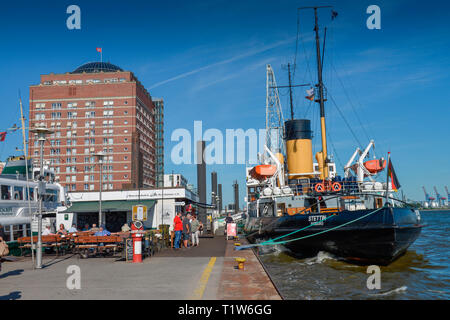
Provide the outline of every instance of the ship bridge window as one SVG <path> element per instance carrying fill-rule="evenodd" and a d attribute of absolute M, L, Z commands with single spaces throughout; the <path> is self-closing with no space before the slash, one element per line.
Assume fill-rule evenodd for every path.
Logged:
<path fill-rule="evenodd" d="M 30 201 L 31 200 L 35 200 L 34 197 L 34 188 L 29 188 Z"/>
<path fill-rule="evenodd" d="M 11 186 L 7 185 L 1 185 L 0 190 L 1 188 L 1 199 L 4 200 L 10 200 L 11 198 Z"/>
<path fill-rule="evenodd" d="M 23 194 L 23 187 L 19 186 L 14 186 L 14 200 L 22 200 L 24 199 Z"/>
<path fill-rule="evenodd" d="M 58 193 L 58 191 L 57 190 L 47 189 L 46 190 L 44 197 L 44 201 L 55 202 L 57 201 Z"/>

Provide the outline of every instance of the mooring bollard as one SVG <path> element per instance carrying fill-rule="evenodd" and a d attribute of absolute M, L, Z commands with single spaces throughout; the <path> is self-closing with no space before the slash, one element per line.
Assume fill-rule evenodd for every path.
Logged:
<path fill-rule="evenodd" d="M 238 261 L 238 264 L 237 268 L 240 270 L 244 270 L 244 264 L 246 260 L 245 258 L 236 258 L 237 259 L 235 259 L 237 263 Z"/>

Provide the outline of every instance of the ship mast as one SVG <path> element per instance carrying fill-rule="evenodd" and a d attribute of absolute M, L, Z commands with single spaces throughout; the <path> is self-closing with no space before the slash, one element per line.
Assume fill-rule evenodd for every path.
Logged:
<path fill-rule="evenodd" d="M 34 261 L 34 252 L 33 247 L 34 247 L 32 230 L 33 220 L 33 215 L 31 207 L 30 189 L 29 182 L 28 154 L 27 149 L 27 148 L 25 120 L 20 92 L 19 93 L 20 110 L 21 114 L 21 127 L 22 131 L 23 147 L 26 175 L 27 193 L 28 205 L 29 213 L 31 216 L 30 233 L 31 231 L 31 247 L 32 263 L 34 267 Z"/>
<path fill-rule="evenodd" d="M 333 8 L 330 6 L 318 6 L 314 7 L 302 7 L 297 10 L 308 9 L 314 9 L 315 26 L 314 29 L 315 33 L 316 51 L 318 82 L 316 86 L 318 90 L 318 97 L 315 101 L 319 103 L 320 107 L 321 136 L 322 150 L 315 155 L 319 165 L 319 169 L 321 173 L 320 178 L 324 180 L 329 177 L 329 173 L 327 164 L 328 160 L 327 147 L 326 133 L 325 112 L 324 104 L 325 100 L 324 95 L 324 88 L 322 76 L 322 63 L 320 51 L 320 43 L 319 30 L 317 10 L 321 8 Z"/>

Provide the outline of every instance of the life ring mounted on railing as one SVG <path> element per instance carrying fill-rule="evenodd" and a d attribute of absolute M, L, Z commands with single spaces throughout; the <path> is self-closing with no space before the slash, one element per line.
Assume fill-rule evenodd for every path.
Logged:
<path fill-rule="evenodd" d="M 340 183 L 338 182 L 334 182 L 332 185 L 332 189 L 334 192 L 338 192 L 341 191 L 342 187 Z"/>
<path fill-rule="evenodd" d="M 314 188 L 315 191 L 319 193 L 323 192 L 325 191 L 325 187 L 323 183 L 317 183 Z"/>

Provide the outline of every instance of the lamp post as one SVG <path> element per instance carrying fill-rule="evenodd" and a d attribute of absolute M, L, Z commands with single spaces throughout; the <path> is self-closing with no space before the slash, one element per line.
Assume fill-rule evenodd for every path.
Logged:
<path fill-rule="evenodd" d="M 31 131 L 29 132 L 37 134 L 40 147 L 40 168 L 39 175 L 38 194 L 39 198 L 38 221 L 38 238 L 36 250 L 36 269 L 42 269 L 42 217 L 43 201 L 43 197 L 45 193 L 45 183 L 43 171 L 43 163 L 44 143 L 46 139 L 46 134 L 51 134 L 54 132 L 44 127 L 37 127 L 29 130 Z"/>
<path fill-rule="evenodd" d="M 99 222 L 98 226 L 100 227 L 101 226 L 103 221 L 102 216 L 102 198 L 103 178 L 103 170 L 102 172 L 103 164 L 103 159 L 105 155 L 103 152 L 99 152 L 92 154 L 98 159 L 100 166 L 100 176 L 99 183 L 100 181 L 99 196 Z"/>

